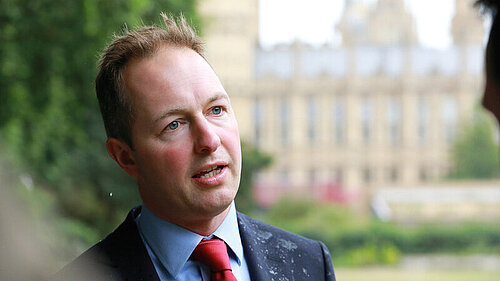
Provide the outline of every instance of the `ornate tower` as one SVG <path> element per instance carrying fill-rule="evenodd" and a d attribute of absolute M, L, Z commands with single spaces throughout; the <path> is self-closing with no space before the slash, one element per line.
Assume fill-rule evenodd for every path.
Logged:
<path fill-rule="evenodd" d="M 205 0 L 199 2 L 198 10 L 201 15 L 204 24 L 203 37 L 206 43 L 206 48 L 208 59 L 216 71 L 225 86 L 228 87 L 247 85 L 249 81 L 253 79 L 254 53 L 258 38 L 258 0 Z"/>
<path fill-rule="evenodd" d="M 473 106 L 477 101 L 477 95 L 479 91 L 472 91 L 470 90 L 479 88 L 480 82 L 477 76 L 471 75 L 472 73 L 480 75 L 483 71 L 483 48 L 482 43 L 484 36 L 484 29 L 483 22 L 477 9 L 473 9 L 474 0 L 455 0 L 455 13 L 451 23 L 451 32 L 453 43 L 459 57 L 458 64 L 458 74 L 456 84 L 461 85 L 457 95 L 459 104 L 466 116 L 472 116 Z"/>
<path fill-rule="evenodd" d="M 474 45 L 478 45 L 482 42 L 484 35 L 484 29 L 481 18 L 478 11 L 472 7 L 474 1 L 468 0 L 455 0 L 455 14 L 452 20 L 451 27 L 451 31 L 453 39 L 454 44 L 459 46 Z"/>
<path fill-rule="evenodd" d="M 346 0 L 345 5 L 344 12 L 337 26 L 338 29 L 341 34 L 343 42 L 343 45 L 348 46 L 358 45 L 366 43 L 366 39 L 367 26 L 366 17 L 368 13 L 368 7 L 362 1 L 356 0 Z"/>
<path fill-rule="evenodd" d="M 370 28 L 368 30 L 368 39 L 371 44 L 378 45 L 392 45 L 409 46 L 415 44 L 417 40 L 415 24 L 412 16 L 405 7 L 404 1 L 400 0 L 379 0 L 374 8 L 369 15 L 367 23 Z"/>

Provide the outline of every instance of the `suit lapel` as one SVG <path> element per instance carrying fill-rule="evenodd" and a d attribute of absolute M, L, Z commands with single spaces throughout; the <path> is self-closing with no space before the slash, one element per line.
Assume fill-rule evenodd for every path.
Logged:
<path fill-rule="evenodd" d="M 110 236 L 107 244 L 105 248 L 112 266 L 116 268 L 116 271 L 120 273 L 121 277 L 125 280 L 160 281 L 153 264 L 141 239 L 134 219 L 140 212 L 140 207 L 139 207 L 132 210 L 127 217 L 127 218 Z"/>
<path fill-rule="evenodd" d="M 238 222 L 240 234 L 243 246 L 244 254 L 248 267 L 252 281 L 286 280 L 292 280 L 289 275 L 292 271 L 287 260 L 289 258 L 279 251 L 277 238 L 273 236 L 273 233 L 267 230 L 261 228 L 259 222 L 252 219 L 238 212 Z"/>

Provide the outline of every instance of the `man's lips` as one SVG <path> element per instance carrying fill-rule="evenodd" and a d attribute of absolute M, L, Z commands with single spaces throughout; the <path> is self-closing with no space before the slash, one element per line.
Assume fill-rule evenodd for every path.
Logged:
<path fill-rule="evenodd" d="M 193 178 L 200 178 L 202 179 L 212 177 L 220 173 L 221 171 L 225 166 L 226 165 L 215 165 L 198 173 L 193 176 Z"/>
<path fill-rule="evenodd" d="M 227 173 L 228 169 L 227 163 L 216 163 L 207 165 L 200 169 L 196 174 L 191 177 L 197 183 L 201 185 L 210 186 L 214 186 L 218 185 L 223 182 Z"/>
<path fill-rule="evenodd" d="M 227 162 L 219 161 L 202 166 L 192 177 L 195 178 L 205 178 L 212 177 L 220 173 L 222 169 L 226 167 L 228 165 Z"/>

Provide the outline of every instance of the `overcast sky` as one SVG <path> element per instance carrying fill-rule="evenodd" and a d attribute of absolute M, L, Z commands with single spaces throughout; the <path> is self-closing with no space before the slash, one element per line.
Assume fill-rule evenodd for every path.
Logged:
<path fill-rule="evenodd" d="M 343 10 L 344 0 L 259 0 L 260 18 L 260 41 L 265 46 L 289 42 L 298 39 L 314 44 L 321 44 L 327 42 L 339 43 L 340 35 L 334 32 L 334 27 L 340 18 Z M 451 35 L 449 34 L 451 19 L 454 13 L 454 0 L 405 0 L 406 5 L 416 19 L 418 38 L 422 45 L 433 48 L 445 48 L 451 44 Z M 368 3 L 372 3 L 376 0 L 362 0 Z"/>

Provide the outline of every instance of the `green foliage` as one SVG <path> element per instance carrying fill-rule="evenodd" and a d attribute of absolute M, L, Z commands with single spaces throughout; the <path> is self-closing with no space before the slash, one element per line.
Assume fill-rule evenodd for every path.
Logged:
<path fill-rule="evenodd" d="M 140 202 L 134 182 L 109 158 L 105 149 L 105 135 L 94 92 L 97 56 L 114 34 L 127 26 L 134 27 L 140 23 L 161 25 L 159 13 L 163 11 L 175 15 L 181 12 L 197 25 L 199 21 L 195 13 L 196 0 L 171 1 L 135 0 L 0 0 L 0 112 L 0 136 L 6 157 L 34 177 L 36 184 L 53 197 L 53 201 L 66 217 L 59 227 L 69 233 L 85 233 L 79 240 L 88 243 L 115 227 L 130 207 Z"/>
<path fill-rule="evenodd" d="M 333 235 L 319 235 L 336 256 L 342 261 L 349 265 L 352 261 L 346 261 L 345 257 L 350 255 L 353 251 L 366 246 L 371 245 L 377 249 L 384 249 L 388 244 L 402 254 L 421 254 L 444 253 L 456 254 L 479 253 L 500 253 L 500 244 L 498 243 L 500 235 L 500 228 L 496 225 L 480 224 L 448 225 L 434 225 L 420 226 L 409 228 L 403 226 L 384 223 L 372 223 L 366 227 L 355 229 L 351 229 L 346 231 L 341 230 Z M 388 250 L 387 259 L 377 258 L 382 263 L 391 263 L 388 261 L 393 261 L 391 250 Z"/>
<path fill-rule="evenodd" d="M 315 239 L 323 241 L 330 250 L 335 264 L 353 266 L 379 264 L 393 265 L 398 262 L 402 254 L 422 254 L 445 253 L 456 254 L 485 253 L 500 254 L 500 228 L 497 224 L 477 223 L 452 224 L 448 225 L 444 224 L 409 226 L 371 221 L 366 218 L 361 218 L 348 208 L 327 204 L 318 204 L 308 201 L 286 199 L 268 211 L 261 219 L 284 229 Z"/>
<path fill-rule="evenodd" d="M 318 203 L 311 200 L 307 200 L 295 198 L 285 198 L 266 212 L 265 216 L 261 218 L 271 224 L 281 228 L 286 229 L 292 232 L 305 234 L 306 236 L 329 235 L 337 233 L 339 227 L 346 229 L 361 227 L 367 225 L 368 221 L 360 217 L 356 216 L 346 207 L 325 203 Z"/>
<path fill-rule="evenodd" d="M 477 109 L 472 120 L 466 124 L 453 145 L 452 150 L 452 160 L 453 166 L 450 172 L 450 178 L 461 179 L 476 179 L 493 178 L 499 176 L 499 153 L 498 144 L 494 138 L 494 131 L 491 119 L 486 116 L 484 112 Z"/>
<path fill-rule="evenodd" d="M 396 248 L 392 243 L 388 242 L 381 245 L 378 245 L 374 243 L 369 243 L 357 248 L 350 250 L 336 262 L 346 266 L 362 266 L 382 264 L 387 265 L 395 265 L 399 262 L 401 254 L 398 248 Z"/>
<path fill-rule="evenodd" d="M 245 213 L 249 213 L 255 209 L 255 203 L 253 197 L 252 190 L 253 180 L 256 173 L 265 168 L 271 164 L 272 160 L 271 156 L 268 155 L 260 151 L 256 148 L 246 143 L 242 143 L 242 169 L 239 189 L 235 200 L 238 210 Z"/>
<path fill-rule="evenodd" d="M 361 266 L 372 265 L 380 263 L 378 258 L 379 252 L 377 247 L 373 244 L 368 244 L 352 250 L 347 253 L 345 258 L 346 260 L 346 265 Z"/>

